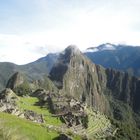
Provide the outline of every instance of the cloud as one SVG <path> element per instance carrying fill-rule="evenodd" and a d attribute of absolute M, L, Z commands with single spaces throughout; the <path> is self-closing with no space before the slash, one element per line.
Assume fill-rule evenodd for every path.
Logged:
<path fill-rule="evenodd" d="M 42 54 L 38 53 L 36 53 L 30 49 L 37 46 L 32 46 L 28 41 L 28 44 L 26 40 L 23 36 L 11 35 L 4 35 L 0 34 L 0 57 L 1 55 L 0 60 L 1 62 L 6 61 L 13 62 L 17 64 L 23 64 L 31 62 L 42 56 Z"/>
<path fill-rule="evenodd" d="M 69 1 L 59 0 L 20 0 L 14 0 L 7 2 L 0 2 L 0 19 L 1 17 L 0 28 L 1 32 L 0 37 L 0 56 L 2 56 L 1 61 L 9 61 L 21 64 L 33 61 L 38 58 L 45 55 L 49 52 L 56 52 L 62 50 L 70 44 L 75 44 L 82 50 L 86 49 L 87 47 L 96 46 L 102 43 L 110 42 L 115 43 L 126 42 L 126 44 L 140 45 L 140 41 L 138 37 L 140 36 L 140 32 L 139 25 L 140 21 L 139 17 L 140 13 L 140 0 L 125 0 L 121 1 L 111 0 L 97 0 L 99 1 L 91 0 L 73 0 Z"/>

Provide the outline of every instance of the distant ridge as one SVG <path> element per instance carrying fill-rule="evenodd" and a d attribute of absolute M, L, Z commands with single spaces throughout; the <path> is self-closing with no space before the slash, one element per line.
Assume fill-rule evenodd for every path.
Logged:
<path fill-rule="evenodd" d="M 107 44 L 103 44 L 97 47 L 93 48 L 94 47 L 89 48 L 84 52 L 86 56 L 90 58 L 94 63 L 99 64 L 105 67 L 106 68 L 111 68 L 121 70 L 127 72 L 132 75 L 139 76 L 140 76 L 140 46 L 121 45 L 115 45 L 108 43 Z"/>

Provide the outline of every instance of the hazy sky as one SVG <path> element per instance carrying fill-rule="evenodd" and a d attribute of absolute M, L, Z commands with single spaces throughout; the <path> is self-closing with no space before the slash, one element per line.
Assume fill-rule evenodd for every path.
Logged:
<path fill-rule="evenodd" d="M 104 43 L 108 42 L 117 44 L 118 43 L 122 43 L 136 45 L 140 45 L 140 0 L 1 0 L 0 3 L 0 61 L 7 61 L 14 62 L 18 64 L 24 64 L 33 61 L 38 58 L 45 55 L 49 52 L 54 52 L 62 50 L 70 44 L 75 44 L 82 50 L 88 47 L 95 46 Z"/>

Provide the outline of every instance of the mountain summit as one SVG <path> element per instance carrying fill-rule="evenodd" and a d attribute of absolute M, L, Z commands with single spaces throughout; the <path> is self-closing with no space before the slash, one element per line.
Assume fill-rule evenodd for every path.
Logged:
<path fill-rule="evenodd" d="M 57 61 L 61 61 L 60 60 L 64 62 L 69 62 L 72 57 L 77 55 L 81 55 L 81 52 L 77 46 L 73 45 L 69 45 L 61 54 L 60 52 L 59 60 Z"/>
<path fill-rule="evenodd" d="M 50 73 L 50 77 L 55 83 L 60 90 L 61 95 L 62 94 L 66 94 L 69 96 L 71 96 L 81 100 L 81 101 L 86 103 L 90 106 L 93 106 L 98 109 L 96 110 L 100 110 L 103 112 L 105 111 L 106 101 L 101 89 L 100 82 L 99 84 L 97 69 L 95 64 L 94 64 L 87 58 L 81 53 L 77 47 L 69 46 L 64 51 L 60 56 L 52 69 Z"/>
<path fill-rule="evenodd" d="M 107 51 L 111 50 L 115 50 L 118 49 L 116 45 L 109 43 L 104 43 L 106 44 L 102 44 L 96 47 L 91 47 L 86 49 L 85 53 L 90 52 L 95 52 L 109 50 Z"/>
<path fill-rule="evenodd" d="M 63 51 L 67 54 L 68 53 L 72 55 L 80 54 L 81 53 L 79 49 L 76 45 L 70 45 Z"/>

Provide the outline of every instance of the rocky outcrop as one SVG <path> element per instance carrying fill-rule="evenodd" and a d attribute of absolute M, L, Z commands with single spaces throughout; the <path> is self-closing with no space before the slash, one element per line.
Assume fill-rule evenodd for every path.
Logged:
<path fill-rule="evenodd" d="M 20 99 L 19 98 L 11 89 L 7 88 L 1 92 L 0 95 L 0 112 L 4 112 L 18 116 L 18 117 L 27 119 L 31 121 L 40 123 L 44 123 L 44 120 L 42 115 L 29 110 L 23 110 L 19 109 L 16 102 Z"/>
<path fill-rule="evenodd" d="M 68 136 L 68 135 L 61 133 L 63 134 L 61 134 L 57 137 L 52 140 L 71 140 L 73 139 Z"/>
<path fill-rule="evenodd" d="M 111 92 L 111 96 L 116 99 L 122 101 L 122 102 L 127 104 L 132 107 L 132 108 L 136 113 L 140 112 L 140 101 L 139 103 L 140 95 L 140 80 L 133 76 L 131 76 L 127 73 L 123 73 L 115 70 L 110 69 L 106 69 L 105 74 L 106 72 L 107 78 L 106 86 Z"/>
<path fill-rule="evenodd" d="M 45 121 L 44 120 L 43 115 L 35 113 L 34 111 L 29 110 L 25 110 L 24 113 L 25 118 L 31 121 L 39 123 L 44 123 Z"/>
<path fill-rule="evenodd" d="M 31 93 L 33 89 L 33 84 L 30 83 L 26 78 L 26 76 L 18 72 L 17 71 L 14 75 L 13 74 L 9 80 L 8 80 L 6 88 L 9 88 L 13 90 L 16 94 L 20 96 L 26 95 L 29 94 L 27 95 L 31 94 Z"/>
<path fill-rule="evenodd" d="M 14 103 L 18 98 L 18 97 L 11 89 L 7 88 L 3 90 L 0 94 L 0 99 L 4 102 L 10 103 Z"/>
<path fill-rule="evenodd" d="M 10 112 L 10 110 L 14 110 L 16 107 L 16 100 L 18 100 L 18 98 L 14 92 L 10 89 L 7 88 L 1 92 L 0 97 L 0 111 L 3 112 Z"/>
<path fill-rule="evenodd" d="M 0 112 L 4 112 L 18 116 L 22 118 L 24 118 L 24 112 L 20 110 L 19 109 L 16 104 L 17 100 L 19 100 L 18 96 L 10 89 L 7 88 L 1 92 L 0 97 Z"/>
<path fill-rule="evenodd" d="M 36 91 L 31 94 L 31 96 L 36 97 L 41 101 L 45 102 L 46 101 L 47 101 L 50 95 L 50 92 L 45 90 L 46 89 L 37 89 Z"/>
<path fill-rule="evenodd" d="M 23 84 L 24 80 L 23 75 L 22 77 L 21 73 L 17 72 L 15 74 L 11 76 L 11 77 L 8 81 L 6 87 L 7 88 L 13 89 L 22 84 Z"/>
<path fill-rule="evenodd" d="M 65 94 L 73 97 L 83 102 L 88 104 L 89 106 L 93 107 L 102 112 L 106 112 L 108 104 L 107 105 L 106 99 L 103 92 L 100 84 L 98 78 L 97 69 L 95 64 L 94 64 L 88 59 L 76 48 L 75 47 L 75 50 L 73 46 L 69 46 L 69 47 L 65 49 L 65 50 L 60 56 L 57 63 L 55 65 L 50 73 L 50 77 L 56 84 L 60 89 L 60 94 Z M 59 86 L 58 84 L 59 82 Z"/>
<path fill-rule="evenodd" d="M 80 51 L 77 47 L 72 45 L 73 46 L 68 46 L 60 55 L 57 62 L 56 62 L 52 68 L 52 70 L 50 72 L 50 76 L 51 80 L 54 80 L 52 81 L 56 84 L 58 88 L 62 88 L 63 86 L 63 80 L 64 76 L 68 69 L 68 66 L 72 57 L 77 54 L 78 54 L 82 53 Z"/>
<path fill-rule="evenodd" d="M 60 134 L 60 136 L 54 139 L 57 140 L 72 140 L 70 137 L 65 134 Z"/>

